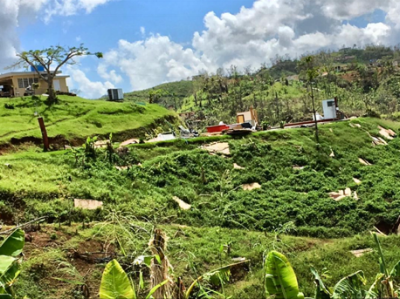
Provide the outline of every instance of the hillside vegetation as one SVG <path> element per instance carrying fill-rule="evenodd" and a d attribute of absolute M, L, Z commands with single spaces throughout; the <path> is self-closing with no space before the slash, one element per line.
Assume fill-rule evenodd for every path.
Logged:
<path fill-rule="evenodd" d="M 379 137 L 378 125 L 400 132 L 400 123 L 370 118 L 361 118 L 320 126 L 320 144 L 315 143 L 312 128 L 279 130 L 256 133 L 247 138 L 236 139 L 226 136 L 133 145 L 127 150 L 95 150 L 79 149 L 45 153 L 37 152 L 37 148 L 0 157 L 0 212 L 3 222 L 11 224 L 23 222 L 43 216 L 55 225 L 46 225 L 32 234 L 33 242 L 27 245 L 27 258 L 17 290 L 22 294 L 29 294 L 31 298 L 67 298 L 77 289 L 71 281 L 84 281 L 90 288 L 94 299 L 97 292 L 104 263 L 100 257 L 94 264 L 87 259 L 85 252 L 98 252 L 100 248 L 107 247 L 106 255 L 115 254 L 127 270 L 133 261 L 122 252 L 135 256 L 148 252 L 147 243 L 153 227 L 163 228 L 171 238 L 168 252 L 176 277 L 182 276 L 186 284 L 203 273 L 230 263 L 233 257 L 244 257 L 250 260 L 252 272 L 224 287 L 225 294 L 234 298 L 261 298 L 263 294 L 262 285 L 264 252 L 275 248 L 289 255 L 298 276 L 302 290 L 310 297 L 313 293 L 313 279 L 308 267 L 312 265 L 322 272 L 328 269 L 327 284 L 331 285 L 339 279 L 357 270 L 363 269 L 371 283 L 378 270 L 376 252 L 357 259 L 348 251 L 373 247 L 373 241 L 368 232 L 375 227 L 389 234 L 398 216 L 400 203 L 398 177 L 400 166 L 398 155 L 400 148 L 399 139 L 387 140 L 388 145 L 372 146 L 372 137 Z M 103 210 L 88 211 L 73 208 L 73 198 L 101 200 L 104 204 Z M 231 155 L 211 155 L 199 147 L 210 142 L 228 142 Z M 397 252 L 398 236 L 383 239 L 385 252 L 391 266 L 398 257 Z M 336 202 L 328 193 L 348 188 L 358 193 L 358 201 L 350 196 Z M 192 206 L 189 210 L 182 210 L 174 200 L 174 195 Z M 242 190 L 242 184 L 259 183 L 262 188 L 249 191 Z M 359 158 L 367 160 L 371 165 L 367 166 L 360 163 Z M 68 226 L 69 221 L 81 223 Z M 234 168 L 235 163 L 244 169 Z"/>
<path fill-rule="evenodd" d="M 48 136 L 55 142 L 64 141 L 65 143 L 80 144 L 89 136 L 100 136 L 107 137 L 110 133 L 114 134 L 115 141 L 135 137 L 142 137 L 147 133 L 151 133 L 152 129 L 162 125 L 168 128 L 167 121 L 173 124 L 178 121 L 173 113 L 158 105 L 137 105 L 133 103 L 120 103 L 97 100 L 88 100 L 77 97 L 60 96 L 59 104 L 48 106 L 44 97 L 28 97 L 8 99 L 0 98 L 0 144 L 6 145 L 15 144 L 25 141 L 41 142 L 41 134 L 36 115 L 43 116 L 46 125 Z"/>
<path fill-rule="evenodd" d="M 275 126 L 281 122 L 295 122 L 312 118 L 312 103 L 310 95 L 310 85 L 306 78 L 307 70 L 305 63 L 306 57 L 296 60 L 292 60 L 287 57 L 278 57 L 272 61 L 272 67 L 267 67 L 265 63 L 256 71 L 251 69 L 239 70 L 235 65 L 226 70 L 220 69 L 214 74 L 205 73 L 195 77 L 190 81 L 175 82 L 162 85 L 144 91 L 129 93 L 126 100 L 137 100 L 158 103 L 166 107 L 172 107 L 179 112 L 195 111 L 195 116 L 186 120 L 189 126 L 200 128 L 217 123 L 222 120 L 227 123 L 235 122 L 236 112 L 248 110 L 251 105 L 258 110 L 259 120 Z M 370 46 L 362 49 L 353 48 L 343 49 L 337 52 L 322 52 L 311 56 L 313 63 L 307 67 L 312 67 L 318 75 L 312 81 L 316 102 L 316 110 L 322 115 L 322 100 L 337 97 L 340 109 L 348 116 L 360 116 L 366 114 L 378 114 L 396 120 L 399 116 L 398 111 L 400 91 L 399 87 L 400 71 L 399 67 L 400 57 L 399 49 L 393 49 L 381 46 Z"/>
<path fill-rule="evenodd" d="M 74 150 L 62 151 L 48 154 L 28 152 L 0 157 L 1 180 L 0 185 L 4 210 L 1 214 L 25 219 L 46 215 L 62 215 L 69 210 L 69 202 L 64 198 L 80 198 L 102 200 L 107 210 L 132 210 L 132 215 L 138 218 L 151 216 L 169 222 L 198 226 L 207 225 L 270 231 L 287 221 L 294 221 L 298 234 L 319 237 L 341 237 L 363 232 L 377 226 L 386 231 L 397 219 L 400 202 L 397 176 L 400 165 L 398 159 L 399 142 L 396 138 L 386 146 L 371 146 L 373 136 L 378 137 L 378 124 L 398 130 L 399 124 L 373 119 L 358 119 L 351 122 L 341 122 L 321 126 L 320 144 L 314 143 L 312 129 L 297 129 L 261 132 L 244 139 L 222 138 L 229 143 L 231 156 L 227 158 L 217 155 L 210 155 L 205 151 L 198 148 L 200 143 L 209 142 L 216 139 L 199 138 L 187 142 L 179 140 L 158 144 L 135 145 L 129 152 L 113 153 L 111 166 L 109 153 L 100 154 L 96 159 L 85 156 L 85 152 Z M 359 200 L 348 198 L 338 202 L 329 197 L 328 192 L 343 190 L 348 187 L 357 192 Z M 172 199 L 174 195 L 192 205 L 192 210 L 181 213 Z M 263 188 L 249 192 L 242 190 L 241 185 L 258 182 Z M 113 165 L 128 166 L 128 170 L 119 171 Z M 364 166 L 359 161 L 359 157 L 369 162 L 372 166 Z M 243 170 L 233 168 L 234 163 L 243 166 Z M 359 179 L 363 184 L 355 183 L 354 178 Z M 80 214 L 76 211 L 78 221 Z"/>

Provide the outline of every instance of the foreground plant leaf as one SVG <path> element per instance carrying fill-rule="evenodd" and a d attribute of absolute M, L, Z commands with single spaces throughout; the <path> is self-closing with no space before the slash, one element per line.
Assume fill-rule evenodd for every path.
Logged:
<path fill-rule="evenodd" d="M 271 251 L 268 255 L 266 261 L 266 275 L 265 280 L 268 296 L 272 297 L 276 299 L 297 299 L 304 298 L 303 294 L 299 292 L 297 278 L 293 269 L 286 257 L 282 254 L 275 251 Z"/>
<path fill-rule="evenodd" d="M 101 299 L 136 299 L 135 293 L 132 287 L 129 279 L 127 275 L 120 265 L 117 260 L 113 260 L 107 264 L 103 274 L 101 282 L 99 295 Z"/>
<path fill-rule="evenodd" d="M 1 245 L 0 248 L 0 255 L 11 256 L 15 257 L 22 253 L 22 250 L 24 246 L 25 242 L 25 234 L 23 230 L 19 229 L 17 229 L 10 235 L 4 241 Z"/>

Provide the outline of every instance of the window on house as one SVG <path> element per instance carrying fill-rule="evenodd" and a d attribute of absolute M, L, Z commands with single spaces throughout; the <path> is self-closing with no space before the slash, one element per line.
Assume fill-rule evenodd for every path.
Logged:
<path fill-rule="evenodd" d="M 40 82 L 38 78 L 19 78 L 18 81 L 18 88 L 27 88 L 28 86 L 32 86 L 32 84 Z"/>
<path fill-rule="evenodd" d="M 334 105 L 334 101 L 329 101 L 331 102 L 327 102 L 327 106 L 329 107 L 333 107 Z"/>

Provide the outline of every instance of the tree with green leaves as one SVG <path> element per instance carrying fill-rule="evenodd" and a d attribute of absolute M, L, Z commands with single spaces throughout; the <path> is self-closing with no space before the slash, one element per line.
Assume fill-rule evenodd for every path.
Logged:
<path fill-rule="evenodd" d="M 307 83 L 310 88 L 310 94 L 312 101 L 312 105 L 313 113 L 315 124 L 315 134 L 317 143 L 319 143 L 319 138 L 318 125 L 316 115 L 313 84 L 315 80 L 318 76 L 319 75 L 317 66 L 313 56 L 306 56 L 299 62 L 299 66 L 305 76 Z"/>
<path fill-rule="evenodd" d="M 48 95 L 49 93 L 48 101 L 51 105 L 57 102 L 57 98 L 53 86 L 53 81 L 63 66 L 75 64 L 77 62 L 73 58 L 84 56 L 93 55 L 99 58 L 103 58 L 103 54 L 99 52 L 92 53 L 82 44 L 78 47 L 69 47 L 65 48 L 61 46 L 52 46 L 46 49 L 25 51 L 17 54 L 18 61 L 9 68 L 32 67 L 38 75 L 40 79 L 44 80 L 48 85 Z M 44 67 L 44 71 L 39 70 Z"/>

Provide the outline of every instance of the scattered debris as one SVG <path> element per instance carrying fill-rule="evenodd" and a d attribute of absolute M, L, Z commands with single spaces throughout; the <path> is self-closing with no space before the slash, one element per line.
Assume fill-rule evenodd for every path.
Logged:
<path fill-rule="evenodd" d="M 358 124 L 349 123 L 350 126 L 354 128 L 357 127 L 357 128 L 361 128 L 361 126 L 362 125 Z"/>
<path fill-rule="evenodd" d="M 185 202 L 179 198 L 175 196 L 174 195 L 173 200 L 178 203 L 179 207 L 183 210 L 189 210 L 191 209 L 191 205 Z"/>
<path fill-rule="evenodd" d="M 399 216 L 392 228 L 392 233 L 394 233 L 398 235 L 400 234 L 400 216 Z"/>
<path fill-rule="evenodd" d="M 353 181 L 358 185 L 360 185 L 362 183 L 361 180 L 357 179 L 358 178 L 353 178 Z"/>
<path fill-rule="evenodd" d="M 306 167 L 302 166 L 294 165 L 293 168 L 295 170 L 302 170 Z"/>
<path fill-rule="evenodd" d="M 221 143 L 217 142 L 209 144 L 206 145 L 203 145 L 201 148 L 208 151 L 209 153 L 214 154 L 230 155 L 230 153 L 229 144 L 226 142 Z"/>
<path fill-rule="evenodd" d="M 7 163 L 3 164 L 8 168 L 12 168 L 11 164 Z"/>
<path fill-rule="evenodd" d="M 333 133 L 333 129 L 331 128 L 329 129 L 331 133 Z"/>
<path fill-rule="evenodd" d="M 366 160 L 361 158 L 359 158 L 359 162 L 364 165 L 369 166 L 374 165 L 372 164 Z"/>
<path fill-rule="evenodd" d="M 336 201 L 340 201 L 348 196 L 343 195 L 342 192 L 331 192 L 330 191 L 329 196 Z"/>
<path fill-rule="evenodd" d="M 375 137 L 371 136 L 372 140 L 372 144 L 373 146 L 380 145 L 387 145 L 387 142 L 383 139 L 379 137 Z"/>
<path fill-rule="evenodd" d="M 345 198 L 348 197 L 352 197 L 356 200 L 358 200 L 359 199 L 357 194 L 355 191 L 353 194 L 350 188 L 346 188 L 345 190 L 340 190 L 337 192 L 331 192 L 330 191 L 329 196 L 336 201 L 340 201 Z"/>
<path fill-rule="evenodd" d="M 353 196 L 353 197 L 357 202 L 359 199 L 359 198 L 356 191 L 354 191 Z"/>
<path fill-rule="evenodd" d="M 246 184 L 242 185 L 243 190 L 248 191 L 255 190 L 253 189 L 258 189 L 262 188 L 260 184 L 258 183 L 252 183 L 250 184 Z"/>
<path fill-rule="evenodd" d="M 331 156 L 332 158 L 336 156 L 335 155 L 332 148 L 330 148 L 331 150 L 330 158 Z"/>
<path fill-rule="evenodd" d="M 234 169 L 245 169 L 245 168 L 238 165 L 239 164 L 234 163 L 233 165 Z"/>
<path fill-rule="evenodd" d="M 377 127 L 380 129 L 379 134 L 386 138 L 390 140 L 394 139 L 395 136 L 396 138 L 396 134 L 393 130 L 389 129 L 386 129 L 380 126 Z"/>
<path fill-rule="evenodd" d="M 379 230 L 375 225 L 373 229 L 374 231 L 374 232 L 382 236 L 388 236 L 380 230 Z"/>
<path fill-rule="evenodd" d="M 232 261 L 237 262 L 245 262 L 247 259 L 243 257 L 235 257 L 237 258 L 232 258 Z"/>
<path fill-rule="evenodd" d="M 95 200 L 76 199 L 74 199 L 74 204 L 75 208 L 80 208 L 90 210 L 95 210 L 99 208 L 102 208 L 103 204 L 103 202 Z"/>
<path fill-rule="evenodd" d="M 365 254 L 373 252 L 373 249 L 369 248 L 365 248 L 367 249 L 362 249 L 350 251 L 354 256 L 358 258 L 364 255 Z"/>
<path fill-rule="evenodd" d="M 356 127 L 361 128 L 361 125 L 359 124 L 355 124 Z"/>
<path fill-rule="evenodd" d="M 98 140 L 100 141 L 96 141 L 94 144 L 94 147 L 97 148 L 105 148 L 107 147 L 107 143 L 110 141 L 107 140 Z"/>
<path fill-rule="evenodd" d="M 127 170 L 132 166 L 115 166 L 116 169 L 120 171 Z"/>
<path fill-rule="evenodd" d="M 126 146 L 131 144 L 135 144 L 139 143 L 139 139 L 129 139 L 127 140 L 122 142 L 119 146 L 121 147 Z"/>

